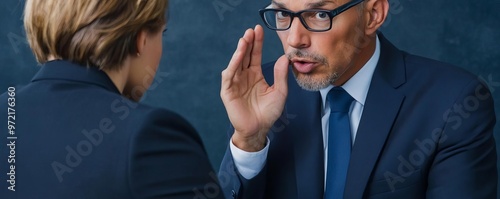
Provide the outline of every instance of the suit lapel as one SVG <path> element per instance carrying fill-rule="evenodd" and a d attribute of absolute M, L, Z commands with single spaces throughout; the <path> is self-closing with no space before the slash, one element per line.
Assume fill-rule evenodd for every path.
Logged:
<path fill-rule="evenodd" d="M 405 72 L 403 54 L 393 46 L 379 33 L 379 38 L 381 42 L 381 53 L 379 61 L 375 70 L 365 104 L 362 117 L 359 125 L 354 146 L 352 150 L 350 163 L 348 172 L 344 198 L 362 198 L 372 171 L 384 146 L 395 119 L 404 100 L 404 95 L 398 93 L 397 88 L 405 82 Z"/>
<path fill-rule="evenodd" d="M 290 73 L 289 80 L 289 94 L 285 113 L 295 117 L 288 127 L 289 131 L 293 137 L 295 165 L 295 170 L 297 186 L 297 198 L 323 198 L 324 186 L 324 162 L 323 141 L 321 123 L 321 98 L 319 92 L 312 92 L 301 89 L 297 84 L 293 74 Z"/>
<path fill-rule="evenodd" d="M 355 143 L 352 149 L 351 158 L 347 178 L 345 193 L 345 198 L 361 198 L 373 169 L 380 153 L 384 145 L 393 123 L 398 113 L 400 106 L 403 102 L 404 96 L 398 94 L 389 88 L 381 86 L 382 87 L 371 86 L 364 109 L 356 137 Z"/>
<path fill-rule="evenodd" d="M 280 121 L 286 123 L 286 129 L 281 131 L 288 133 L 292 140 L 291 149 L 293 152 L 296 186 L 297 190 L 290 189 L 289 192 L 298 192 L 295 194 L 290 194 L 290 196 L 296 196 L 297 199 L 307 198 L 322 199 L 324 191 L 324 158 L 323 139 L 321 121 L 321 97 L 319 92 L 311 92 L 302 89 L 297 83 L 291 69 L 289 69 L 288 84 L 289 93 L 287 99 L 284 112 L 281 118 L 285 118 L 285 121 Z M 265 65 L 263 71 L 266 81 L 271 84 L 274 84 L 273 70 L 274 62 Z"/>

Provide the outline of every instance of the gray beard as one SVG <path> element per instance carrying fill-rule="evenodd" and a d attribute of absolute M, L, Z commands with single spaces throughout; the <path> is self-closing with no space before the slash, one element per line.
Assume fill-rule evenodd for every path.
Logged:
<path fill-rule="evenodd" d="M 339 78 L 339 76 L 337 72 L 329 74 L 324 78 L 317 80 L 318 79 L 313 79 L 311 76 L 305 75 L 300 78 L 298 78 L 296 73 L 294 71 L 293 75 L 294 74 L 296 81 L 300 87 L 306 90 L 311 91 L 318 91 L 331 85 Z"/>
<path fill-rule="evenodd" d="M 340 75 L 336 72 L 329 74 L 324 78 L 317 80 L 313 79 L 310 75 L 304 75 L 301 77 L 299 79 L 295 71 L 293 73 L 297 82 L 300 87 L 306 90 L 311 91 L 319 91 L 319 90 L 327 87 L 332 84 L 338 79 Z M 286 54 L 288 59 L 290 60 L 295 57 L 302 58 L 308 58 L 319 63 L 321 63 L 328 68 L 328 63 L 326 58 L 322 56 L 312 53 L 310 53 L 306 51 L 296 49 Z"/>

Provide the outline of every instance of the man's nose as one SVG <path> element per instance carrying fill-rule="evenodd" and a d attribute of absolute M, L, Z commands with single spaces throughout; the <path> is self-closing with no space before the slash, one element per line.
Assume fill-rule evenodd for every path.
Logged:
<path fill-rule="evenodd" d="M 292 22 L 290 27 L 288 30 L 288 36 L 287 41 L 288 45 L 294 48 L 300 49 L 309 47 L 310 45 L 310 39 L 309 37 L 310 31 L 306 29 L 304 25 L 301 22 L 299 18 L 295 18 Z"/>

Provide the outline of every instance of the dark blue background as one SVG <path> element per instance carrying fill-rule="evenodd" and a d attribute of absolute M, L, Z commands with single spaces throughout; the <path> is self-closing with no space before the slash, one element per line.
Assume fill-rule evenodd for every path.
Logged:
<path fill-rule="evenodd" d="M 143 102 L 154 106 L 167 108 L 176 111 L 188 119 L 201 134 L 214 168 L 218 168 L 227 145 L 226 130 L 229 124 L 225 111 L 219 96 L 220 82 L 220 73 L 226 66 L 236 46 L 238 40 L 246 29 L 262 23 L 257 11 L 271 1 L 268 0 L 171 0 L 169 28 L 163 42 L 164 50 L 159 72 L 168 73 L 159 86 L 146 95 Z M 491 0 L 478 1 L 462 0 L 390 0 L 391 8 L 389 17 L 382 29 L 385 36 L 400 48 L 411 53 L 450 63 L 466 69 L 488 81 L 495 99 L 496 112 L 500 117 L 500 22 L 499 1 Z M 11 85 L 27 84 L 39 68 L 24 38 L 22 19 L 24 0 L 2 0 L 0 7 L 0 93 L 4 92 Z M 283 53 L 281 44 L 275 33 L 266 29 L 263 61 L 267 62 L 277 58 Z M 500 139 L 500 124 L 495 129 L 495 136 Z"/>

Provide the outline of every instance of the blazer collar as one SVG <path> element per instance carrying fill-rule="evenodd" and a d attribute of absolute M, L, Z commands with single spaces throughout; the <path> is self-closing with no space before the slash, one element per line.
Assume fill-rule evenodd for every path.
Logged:
<path fill-rule="evenodd" d="M 312 92 L 301 89 L 297 84 L 293 75 L 289 75 L 289 90 L 295 92 L 294 96 L 289 96 L 285 108 L 285 113 L 288 117 L 289 114 L 295 117 L 289 124 L 288 129 L 291 129 L 291 135 L 294 141 L 294 152 L 297 189 L 297 198 L 323 198 L 324 186 L 324 160 L 323 143 L 321 123 L 321 97 L 319 92 Z"/>
<path fill-rule="evenodd" d="M 381 52 L 378 64 L 377 63 L 377 68 L 375 72 L 390 85 L 394 88 L 397 88 L 402 85 L 406 82 L 406 71 L 403 52 L 398 49 L 391 43 L 387 40 L 383 34 L 379 32 L 378 35 L 381 45 Z"/>
<path fill-rule="evenodd" d="M 56 61 L 51 61 L 44 64 L 36 75 L 33 77 L 32 82 L 47 80 L 63 80 L 77 82 L 85 83 L 95 85 L 116 93 L 120 94 L 119 90 L 118 90 L 114 84 L 105 72 L 94 67 L 88 67 L 76 64 L 68 61 L 60 60 L 54 60 Z"/>
<path fill-rule="evenodd" d="M 379 33 L 381 45 L 381 54 L 377 67 L 374 72 L 361 119 L 359 124 L 355 142 L 351 152 L 351 156 L 347 178 L 344 198 L 362 198 L 372 172 L 377 162 L 385 144 L 405 97 L 405 96 L 396 89 L 406 82 L 406 73 L 404 61 L 404 54 L 391 44 L 383 35 Z"/>

